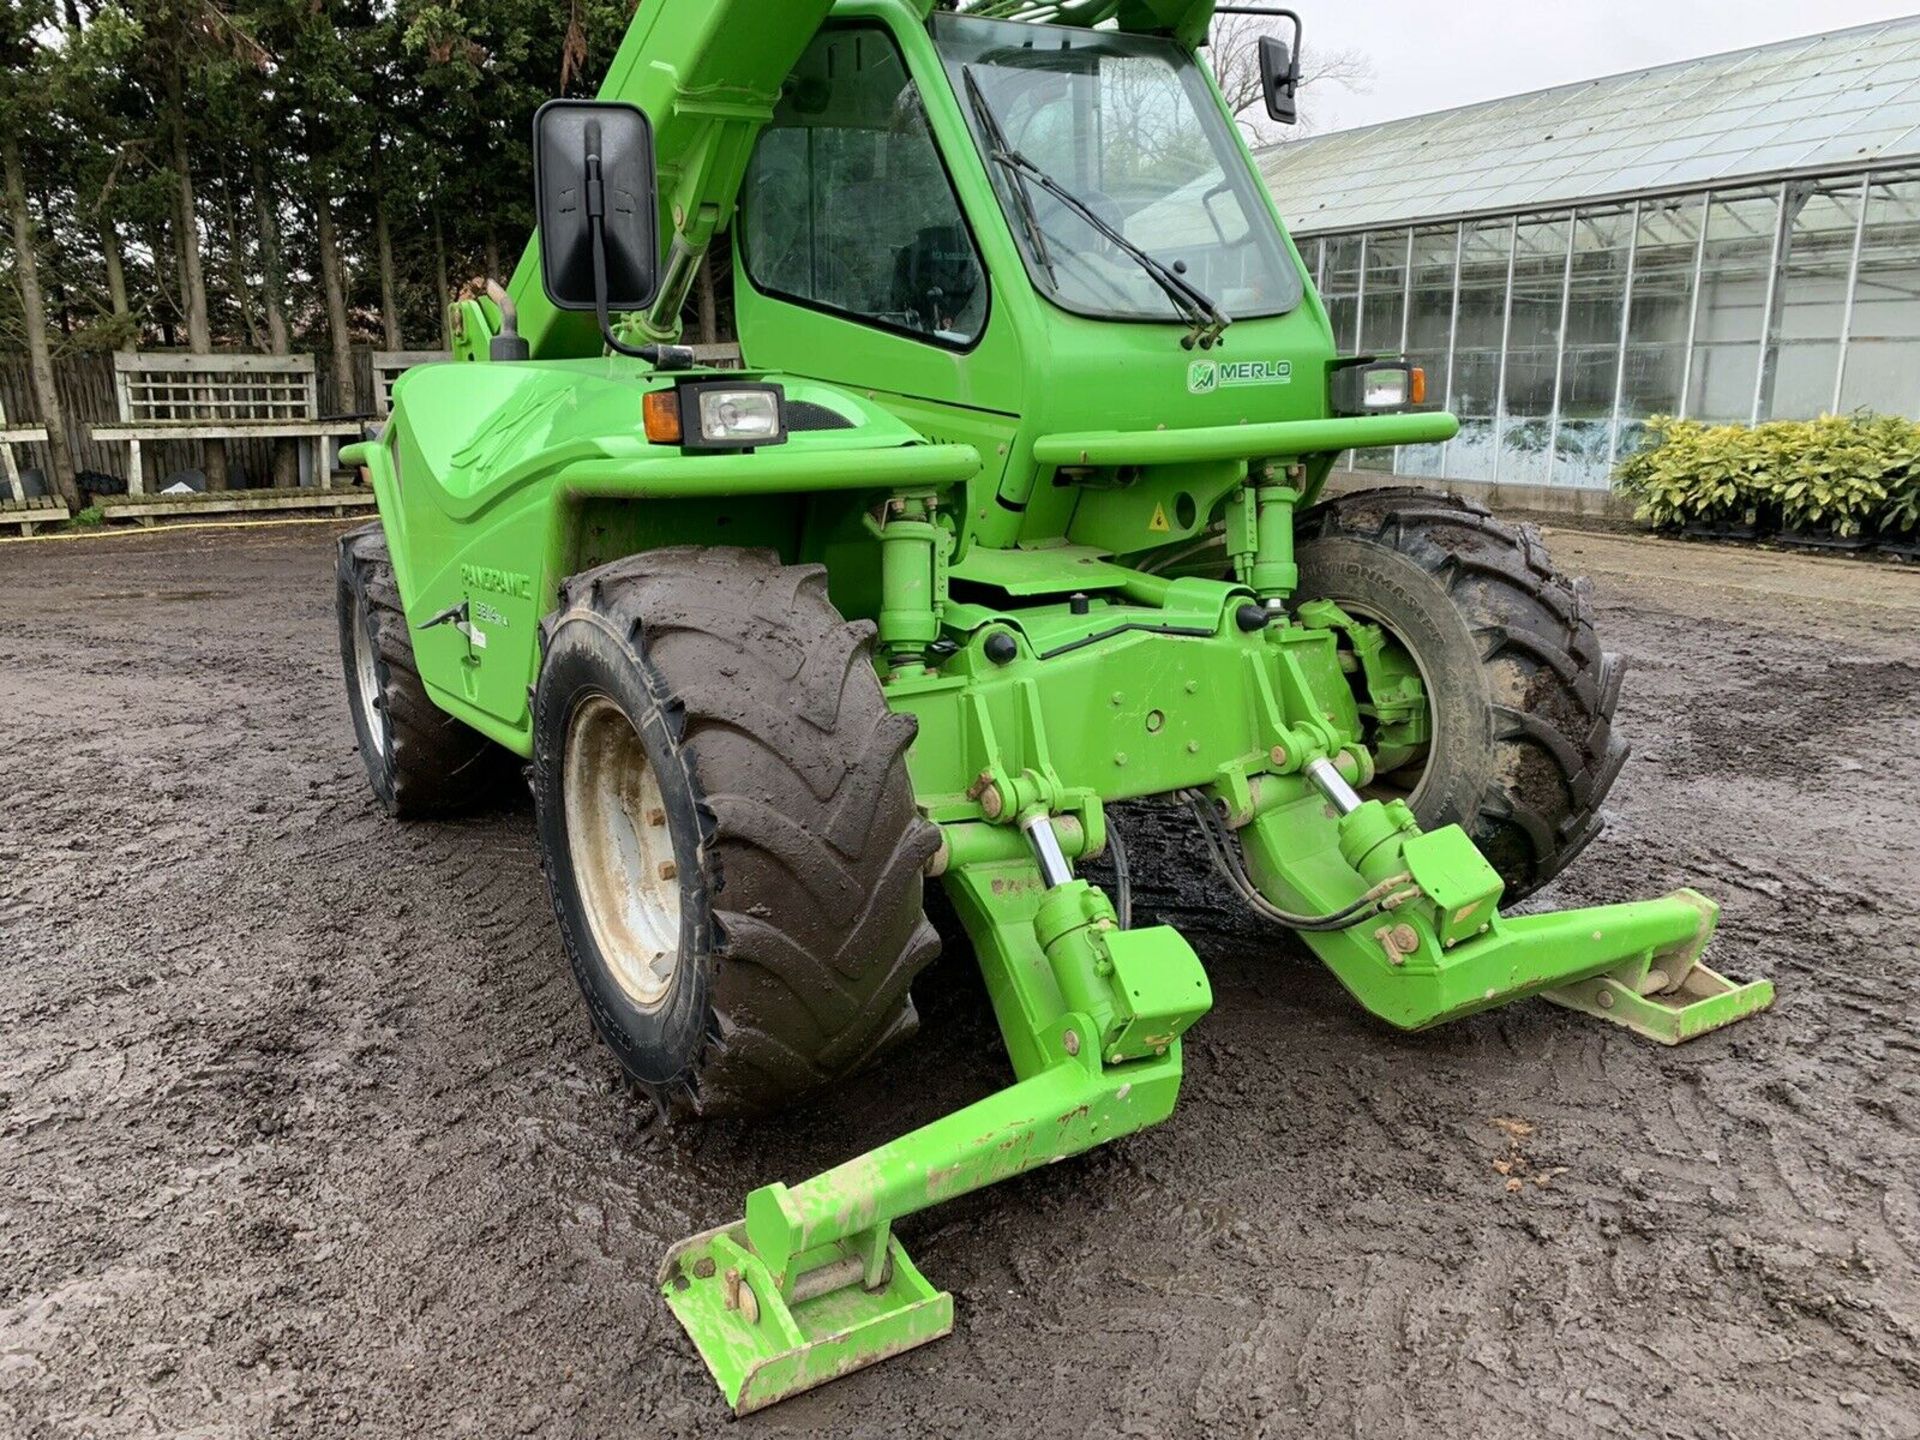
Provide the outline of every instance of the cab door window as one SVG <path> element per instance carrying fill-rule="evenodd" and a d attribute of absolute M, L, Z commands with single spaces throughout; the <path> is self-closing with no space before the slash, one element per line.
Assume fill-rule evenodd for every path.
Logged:
<path fill-rule="evenodd" d="M 985 325 L 989 289 L 970 232 L 926 121 L 920 95 L 890 34 L 875 24 L 826 29 L 813 41 L 788 82 L 772 122 L 758 142 L 742 194 L 742 246 L 747 274 L 760 291 L 954 348 L 970 347 Z"/>

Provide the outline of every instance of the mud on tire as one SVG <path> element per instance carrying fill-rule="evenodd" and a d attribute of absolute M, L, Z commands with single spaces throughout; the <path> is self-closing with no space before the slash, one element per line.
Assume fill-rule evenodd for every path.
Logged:
<path fill-rule="evenodd" d="M 629 558 L 569 580 L 559 610 L 543 627 L 543 661 L 535 698 L 533 771 L 541 855 L 569 958 L 597 1030 L 627 1070 L 669 1113 L 751 1113 L 789 1102 L 862 1068 L 918 1028 L 909 987 L 940 944 L 923 911 L 923 871 L 939 840 L 916 806 L 904 759 L 915 724 L 887 709 L 870 656 L 873 625 L 846 622 L 828 601 L 823 567 L 786 567 L 770 552 L 680 547 Z M 649 770 L 645 784 L 569 772 L 569 745 L 606 754 L 609 703 L 638 738 L 626 771 Z M 609 909 L 602 853 L 617 853 L 650 884 L 670 872 L 675 891 L 650 901 L 654 921 Z M 658 917 L 673 911 L 678 950 L 644 972 L 617 953 L 619 937 L 659 933 Z M 618 784 L 628 816 L 593 798 L 592 783 Z M 642 830 L 663 823 L 672 849 Z"/>
<path fill-rule="evenodd" d="M 1611 724 L 1624 670 L 1618 657 L 1602 651 L 1595 636 L 1588 583 L 1557 572 L 1533 526 L 1508 526 L 1468 499 L 1417 489 L 1385 489 L 1341 495 L 1302 513 L 1296 528 L 1301 600 L 1330 598 L 1358 617 L 1382 623 L 1411 651 L 1422 672 L 1433 709 L 1434 739 L 1409 801 L 1424 828 L 1459 822 L 1506 879 L 1508 901 L 1521 898 L 1555 877 L 1603 828 L 1602 805 L 1629 752 Z"/>
<path fill-rule="evenodd" d="M 508 751 L 434 705 L 419 676 L 410 634 L 383 533 L 377 523 L 342 536 L 338 555 L 336 597 L 344 678 L 359 751 L 373 791 L 390 816 L 411 819 L 460 813 L 498 802 L 513 781 L 518 762 Z"/>

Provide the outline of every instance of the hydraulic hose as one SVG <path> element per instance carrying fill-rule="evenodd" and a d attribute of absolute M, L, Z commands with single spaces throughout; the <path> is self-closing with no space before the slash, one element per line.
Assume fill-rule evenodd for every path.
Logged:
<path fill-rule="evenodd" d="M 1231 886 L 1256 913 L 1290 930 L 1308 933 L 1337 932 L 1372 919 L 1416 894 L 1410 873 L 1387 878 L 1341 909 L 1321 915 L 1296 914 L 1274 905 L 1263 896 L 1247 874 L 1236 844 L 1210 799 L 1199 791 L 1180 792 L 1194 813 L 1212 860 Z"/>
<path fill-rule="evenodd" d="M 1115 905 L 1119 928 L 1124 931 L 1132 928 L 1132 899 L 1130 865 L 1124 843 L 1118 830 L 1109 818 L 1107 825 L 1107 839 L 1114 871 Z"/>

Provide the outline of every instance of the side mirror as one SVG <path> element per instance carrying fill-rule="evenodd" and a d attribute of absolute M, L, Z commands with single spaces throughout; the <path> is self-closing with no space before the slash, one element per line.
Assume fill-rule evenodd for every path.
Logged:
<path fill-rule="evenodd" d="M 1297 92 L 1300 82 L 1300 56 L 1302 29 L 1300 18 L 1291 11 L 1272 12 L 1275 17 L 1291 21 L 1293 29 L 1291 42 L 1272 36 L 1262 36 L 1259 42 L 1259 60 L 1267 114 L 1276 123 L 1291 125 L 1298 122 Z"/>
<path fill-rule="evenodd" d="M 640 109 L 622 102 L 553 99 L 540 107 L 534 119 L 535 186 L 543 287 L 550 302 L 560 310 L 597 312 L 607 332 L 609 311 L 643 311 L 658 294 L 657 184 L 651 122 Z"/>

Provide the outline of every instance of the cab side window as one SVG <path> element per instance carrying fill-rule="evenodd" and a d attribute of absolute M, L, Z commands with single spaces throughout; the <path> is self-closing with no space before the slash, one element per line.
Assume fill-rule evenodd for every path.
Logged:
<path fill-rule="evenodd" d="M 987 280 L 925 118 L 921 100 L 897 46 L 882 27 L 863 25 L 830 29 L 817 36 L 790 78 L 772 123 L 759 139 L 742 194 L 742 246 L 747 273 L 759 290 L 962 349 L 977 339 L 987 313 Z"/>

